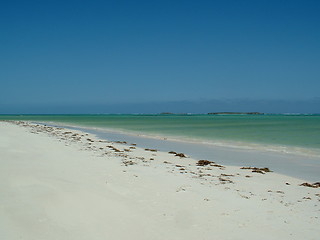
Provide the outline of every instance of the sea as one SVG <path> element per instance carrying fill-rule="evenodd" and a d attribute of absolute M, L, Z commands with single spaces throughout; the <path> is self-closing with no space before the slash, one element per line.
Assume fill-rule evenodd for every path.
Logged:
<path fill-rule="evenodd" d="M 87 115 L 0 115 L 0 120 L 7 120 L 30 121 L 34 123 L 76 129 L 95 134 L 100 137 L 113 141 L 130 141 L 138 144 L 142 147 L 155 148 L 162 151 L 182 151 L 192 157 L 202 159 L 218 159 L 223 163 L 230 165 L 247 165 L 261 167 L 272 166 L 280 173 L 306 179 L 319 180 L 320 172 L 320 114 L 211 114 L 154 114 L 150 115 L 138 114 L 93 114 Z M 290 168 L 288 164 L 293 164 Z"/>

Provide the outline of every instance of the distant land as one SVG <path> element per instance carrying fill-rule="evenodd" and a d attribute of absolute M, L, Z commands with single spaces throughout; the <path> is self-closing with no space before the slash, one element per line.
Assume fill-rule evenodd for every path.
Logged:
<path fill-rule="evenodd" d="M 212 112 L 207 114 L 211 115 L 262 115 L 265 113 L 255 112 Z"/>
<path fill-rule="evenodd" d="M 211 112 L 206 114 L 210 115 L 264 115 L 264 113 L 256 112 Z M 164 115 L 189 115 L 191 114 L 185 113 L 177 113 L 167 112 L 163 112 L 159 114 Z"/>

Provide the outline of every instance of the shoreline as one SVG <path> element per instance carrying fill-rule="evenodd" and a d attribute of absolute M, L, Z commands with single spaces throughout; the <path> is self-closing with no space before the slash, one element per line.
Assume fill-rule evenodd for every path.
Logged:
<path fill-rule="evenodd" d="M 25 121 L 58 123 L 61 125 L 75 126 L 80 125 L 85 128 L 99 128 L 136 135 L 138 134 L 148 137 L 166 138 L 175 141 L 199 142 L 216 146 L 223 146 L 244 149 L 256 149 L 264 151 L 281 152 L 306 156 L 320 156 L 320 147 L 316 131 L 319 127 L 319 114 L 310 114 L 316 118 L 303 114 L 298 117 L 296 115 L 278 114 L 263 115 L 262 119 L 259 116 L 235 118 L 232 116 L 223 116 L 211 117 L 205 114 L 176 117 L 164 117 L 160 114 L 151 115 L 137 114 L 109 114 L 55 115 L 35 115 L 11 116 L 6 120 L 20 120 Z M 217 128 L 222 120 L 225 128 L 222 132 Z M 234 126 L 240 125 L 240 131 L 232 128 L 229 132 L 229 125 Z M 209 124 L 210 134 L 206 136 L 205 124 Z M 173 125 L 177 129 L 172 132 L 165 124 Z M 194 124 L 195 129 L 187 127 L 190 123 Z M 147 127 L 138 125 L 146 121 Z M 153 127 L 161 127 L 152 132 Z M 155 126 L 151 125 L 154 121 Z M 178 120 L 179 126 L 177 124 Z"/>
<path fill-rule="evenodd" d="M 206 145 L 214 147 L 219 147 L 229 149 L 238 149 L 243 150 L 280 153 L 281 154 L 289 154 L 308 157 L 320 157 L 320 149 L 314 148 L 309 148 L 297 146 L 285 145 L 279 145 L 264 143 L 242 142 L 238 141 L 226 140 L 211 140 L 199 138 L 192 138 L 184 136 L 163 135 L 159 133 L 154 133 L 140 132 L 131 130 L 123 129 L 110 128 L 89 126 L 69 124 L 63 122 L 41 121 L 26 121 L 29 122 L 33 122 L 33 123 L 59 127 L 64 127 L 72 129 L 77 129 L 85 131 L 89 131 L 102 132 L 108 133 L 115 134 L 140 137 L 148 139 L 165 140 L 176 142 L 180 142 L 185 143 Z"/>
<path fill-rule="evenodd" d="M 137 142 L 142 146 L 146 148 L 156 148 L 162 151 L 169 151 L 176 150 L 187 153 L 190 157 L 202 159 L 210 159 L 225 165 L 234 166 L 247 166 L 266 167 L 267 164 L 275 171 L 281 174 L 306 180 L 307 181 L 319 181 L 320 165 L 320 155 L 297 154 L 296 152 L 279 151 L 280 147 L 274 151 L 268 147 L 262 148 L 252 148 L 245 146 L 214 145 L 203 142 L 198 142 L 179 139 L 141 134 L 135 132 L 129 131 L 92 127 L 87 127 L 74 125 L 70 125 L 57 122 L 35 122 L 33 123 L 50 126 L 61 127 L 87 132 L 106 140 L 121 141 L 132 141 Z"/>
<path fill-rule="evenodd" d="M 5 239 L 66 239 L 71 240 L 98 239 L 178 239 L 212 239 L 213 234 L 218 239 L 267 239 L 271 236 L 276 239 L 317 239 L 319 231 L 320 217 L 320 199 L 319 188 L 302 186 L 303 180 L 267 171 L 260 173 L 250 169 L 223 165 L 219 162 L 206 163 L 190 157 L 183 157 L 154 149 L 144 148 L 133 142 L 109 141 L 81 131 L 33 124 L 25 122 L 0 122 L 0 150 L 1 154 L 0 189 L 3 195 L 0 199 L 0 222 L 3 227 L 0 234 Z"/>

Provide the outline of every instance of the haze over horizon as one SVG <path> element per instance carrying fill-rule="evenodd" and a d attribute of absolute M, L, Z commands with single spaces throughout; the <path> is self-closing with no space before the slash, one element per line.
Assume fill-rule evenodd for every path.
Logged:
<path fill-rule="evenodd" d="M 0 26 L 2 34 L 0 41 L 1 86 L 0 103 L 0 114 L 53 113 L 158 113 L 162 112 L 201 113 L 224 111 L 254 111 L 270 113 L 320 113 L 320 2 L 315 0 L 243 1 L 105 1 L 13 1 L 1 3 L 0 14 Z"/>

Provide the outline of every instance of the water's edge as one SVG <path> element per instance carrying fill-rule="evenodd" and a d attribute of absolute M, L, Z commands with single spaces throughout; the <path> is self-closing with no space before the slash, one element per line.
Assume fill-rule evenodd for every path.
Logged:
<path fill-rule="evenodd" d="M 319 181 L 320 171 L 320 156 L 314 156 L 301 154 L 297 154 L 283 151 L 277 151 L 262 149 L 255 149 L 243 148 L 209 144 L 201 142 L 197 142 L 183 141 L 179 139 L 171 139 L 160 137 L 155 137 L 139 134 L 133 134 L 132 132 L 118 131 L 109 129 L 105 129 L 72 125 L 68 125 L 52 122 L 34 122 L 34 123 L 82 131 L 96 135 L 99 138 L 111 141 L 125 141 L 129 143 L 134 143 L 143 148 L 151 148 L 166 152 L 171 151 L 182 152 L 195 159 L 207 159 L 224 165 L 235 166 L 243 166 L 268 167 L 275 172 L 281 174 L 309 181 L 315 182 Z"/>
<path fill-rule="evenodd" d="M 73 124 L 68 124 L 61 122 L 51 122 L 34 122 L 34 123 L 51 125 L 52 126 L 60 126 L 68 128 L 72 128 L 85 129 L 89 131 L 93 130 L 97 132 L 103 132 L 111 134 L 121 134 L 125 136 L 137 136 L 142 137 L 148 139 L 169 140 L 173 142 L 180 142 L 192 144 L 197 144 L 235 149 L 246 150 L 254 150 L 266 152 L 284 153 L 309 157 L 320 157 L 320 149 L 300 147 L 298 147 L 287 145 L 275 145 L 263 143 L 256 143 L 244 142 L 227 140 L 220 140 L 212 141 L 214 140 L 196 139 L 183 136 L 176 136 L 162 135 L 159 133 L 152 133 L 140 132 L 123 129 L 118 129 L 102 127 L 86 126 L 79 125 Z"/>

